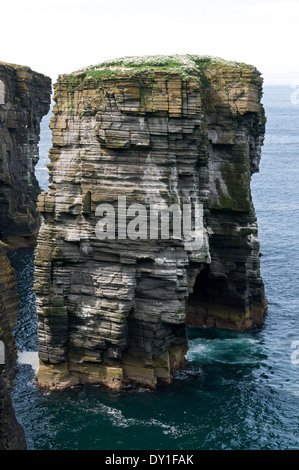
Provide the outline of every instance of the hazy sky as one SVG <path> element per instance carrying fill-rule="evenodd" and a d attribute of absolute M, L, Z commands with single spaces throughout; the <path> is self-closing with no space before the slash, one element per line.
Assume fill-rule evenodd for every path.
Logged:
<path fill-rule="evenodd" d="M 123 56 L 157 54 L 206 54 L 253 64 L 262 72 L 266 84 L 299 84 L 298 32 L 299 28 L 299 0 L 284 1 L 276 0 L 124 0 L 0 0 L 0 12 L 1 24 L 0 28 L 1 50 L 0 60 L 29 66 L 35 70 L 50 76 L 55 83 L 59 73 L 68 73 L 88 65 L 98 63 L 104 60 Z"/>

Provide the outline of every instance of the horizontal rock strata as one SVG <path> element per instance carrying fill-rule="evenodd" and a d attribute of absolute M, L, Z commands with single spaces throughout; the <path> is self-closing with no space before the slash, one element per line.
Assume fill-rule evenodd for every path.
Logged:
<path fill-rule="evenodd" d="M 21 66 L 0 62 L 0 450 L 18 450 L 26 448 L 24 431 L 16 419 L 11 397 L 16 371 L 15 367 L 17 355 L 13 334 L 13 330 L 17 323 L 18 311 L 18 295 L 15 271 L 12 268 L 6 254 L 7 250 L 34 245 L 40 224 L 40 215 L 36 210 L 36 204 L 37 196 L 40 191 L 34 172 L 34 167 L 38 160 L 38 147 L 41 119 L 49 111 L 51 90 L 51 79 L 33 71 L 28 67 Z"/>
<path fill-rule="evenodd" d="M 12 403 L 11 395 L 16 372 L 15 367 L 17 356 L 13 334 L 13 329 L 16 325 L 17 321 L 18 307 L 18 295 L 16 283 L 16 276 L 6 255 L 6 249 L 0 241 L 0 450 L 22 450 L 26 449 L 26 442 L 24 432 L 22 428 L 16 419 Z"/>
<path fill-rule="evenodd" d="M 34 172 L 34 168 L 38 160 L 38 146 L 40 130 L 40 124 L 42 117 L 48 113 L 50 106 L 51 84 L 50 78 L 33 71 L 28 67 L 4 63 L 0 62 L 0 195 L 0 239 L 9 244 L 12 249 L 35 245 L 37 233 L 40 225 L 40 216 L 36 210 L 37 195 L 40 191 Z"/>
<path fill-rule="evenodd" d="M 187 349 L 186 326 L 211 326 L 245 329 L 262 323 L 266 305 L 263 285 L 259 271 L 259 249 L 256 220 L 250 192 L 250 176 L 258 167 L 264 134 L 265 117 L 261 103 L 262 79 L 255 67 L 201 56 L 172 56 L 122 59 L 61 76 L 55 86 L 54 113 L 51 123 L 53 138 L 49 167 L 50 179 L 49 190 L 40 195 L 38 205 L 43 217 L 35 255 L 35 287 L 38 308 L 40 366 L 37 379 L 41 387 L 60 388 L 79 383 L 100 383 L 116 390 L 129 382 L 155 388 L 159 382 L 170 383 L 172 372 L 183 366 Z M 173 204 L 179 207 L 182 215 L 184 207 L 200 208 L 200 242 L 197 246 L 183 230 L 180 236 L 161 236 L 151 229 L 151 218 L 163 205 L 168 208 Z M 105 226 L 109 233 L 103 234 L 103 219 L 112 208 L 117 216 Z M 125 206 L 127 227 L 123 226 L 120 208 Z"/>

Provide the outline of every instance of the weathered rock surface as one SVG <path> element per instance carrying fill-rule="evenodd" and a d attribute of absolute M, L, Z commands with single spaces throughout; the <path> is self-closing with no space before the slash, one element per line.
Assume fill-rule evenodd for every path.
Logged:
<path fill-rule="evenodd" d="M 36 210 L 37 195 L 40 191 L 34 172 L 34 168 L 38 160 L 38 146 L 40 130 L 40 122 L 43 116 L 48 113 L 50 106 L 51 84 L 50 78 L 33 71 L 29 67 L 7 64 L 0 62 L 0 207 L 0 239 L 9 244 L 12 249 L 35 245 L 37 233 L 40 225 L 40 216 Z"/>
<path fill-rule="evenodd" d="M 14 380 L 16 372 L 15 368 L 17 353 L 16 354 L 15 341 L 12 332 L 17 323 L 18 305 L 18 295 L 15 274 L 6 255 L 4 246 L 0 243 L 0 343 L 0 434 L 0 450 L 21 450 L 26 449 L 26 444 L 24 432 L 22 428 L 16 419 L 12 403 L 11 396 Z"/>
<path fill-rule="evenodd" d="M 0 62 L 0 450 L 18 450 L 26 448 L 24 431 L 17 421 L 13 407 L 11 397 L 16 371 L 15 367 L 17 355 L 13 335 L 13 329 L 16 325 L 18 314 L 18 294 L 15 274 L 6 255 L 6 251 L 35 244 L 37 234 L 40 224 L 40 215 L 36 210 L 36 204 L 37 196 L 40 191 L 34 172 L 34 167 L 38 160 L 38 147 L 41 119 L 49 111 L 51 90 L 51 79 L 35 72 L 29 68 Z"/>
<path fill-rule="evenodd" d="M 38 205 L 44 219 L 39 233 L 36 254 L 35 288 L 38 306 L 40 366 L 37 379 L 41 387 L 60 388 L 83 382 L 102 383 L 114 389 L 132 383 L 154 387 L 160 382 L 170 382 L 173 371 L 183 366 L 187 349 L 186 326 L 211 326 L 245 329 L 263 323 L 266 301 L 259 269 L 259 249 L 256 220 L 250 192 L 251 173 L 258 170 L 265 120 L 261 104 L 262 80 L 255 67 L 199 56 L 174 56 L 118 60 L 60 77 L 55 87 L 55 105 L 52 121 L 53 145 L 50 151 L 50 182 L 48 191 L 40 195 Z M 149 233 L 149 211 L 141 214 L 135 237 L 124 236 L 123 225 L 116 215 L 116 238 L 100 237 L 96 230 L 103 215 L 97 208 L 100 204 L 110 204 L 119 215 L 119 196 L 127 209 L 132 203 L 150 207 L 190 204 L 202 206 L 202 243 L 198 246 L 186 243 L 188 236 L 161 238 Z"/>

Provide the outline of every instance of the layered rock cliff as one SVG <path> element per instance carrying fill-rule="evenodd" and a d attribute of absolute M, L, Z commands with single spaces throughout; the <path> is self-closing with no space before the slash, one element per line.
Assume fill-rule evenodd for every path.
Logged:
<path fill-rule="evenodd" d="M 40 224 L 40 215 L 36 210 L 36 204 L 37 196 L 40 191 L 34 172 L 34 167 L 38 159 L 38 147 L 41 119 L 49 110 L 51 90 L 51 80 L 27 67 L 4 63 L 0 62 L 0 450 L 14 450 L 25 449 L 26 445 L 24 432 L 16 419 L 11 397 L 16 371 L 16 362 L 17 354 L 12 330 L 16 326 L 18 314 L 18 294 L 15 274 L 6 255 L 7 250 L 34 245 Z"/>
<path fill-rule="evenodd" d="M 265 119 L 261 102 L 262 80 L 258 71 L 252 66 L 199 56 L 127 58 L 109 62 L 60 77 L 55 87 L 55 103 L 52 121 L 53 145 L 50 151 L 50 190 L 40 195 L 38 205 L 43 217 L 35 255 L 35 288 L 38 306 L 40 366 L 37 379 L 41 387 L 59 388 L 83 382 L 101 383 L 115 389 L 131 383 L 154 387 L 160 382 L 170 382 L 173 371 L 183 366 L 187 349 L 186 326 L 211 326 L 246 329 L 262 323 L 266 306 L 263 283 L 259 271 L 259 249 L 256 219 L 250 193 L 251 172 L 257 171 L 263 142 Z M 186 229 L 185 208 L 192 209 L 191 232 Z M 162 228 L 169 215 L 173 228 L 169 236 Z M 160 209 L 160 226 L 152 221 Z M 184 226 L 178 231 L 178 219 Z"/>
<path fill-rule="evenodd" d="M 34 172 L 34 168 L 38 160 L 38 146 L 40 130 L 40 123 L 43 116 L 48 113 L 50 107 L 51 85 L 50 78 L 33 71 L 28 67 L 4 63 L 0 62 L 0 195 L 0 239 L 9 244 L 12 249 L 35 245 L 37 233 L 40 225 L 40 216 L 36 210 L 37 195 L 40 191 Z"/>
<path fill-rule="evenodd" d="M 16 371 L 15 367 L 17 355 L 15 345 L 15 341 L 12 332 L 17 323 L 18 305 L 18 296 L 15 273 L 11 267 L 6 254 L 6 249 L 0 241 L 0 450 L 21 450 L 26 449 L 26 444 L 24 432 L 22 428 L 16 419 L 12 403 L 11 395 Z"/>

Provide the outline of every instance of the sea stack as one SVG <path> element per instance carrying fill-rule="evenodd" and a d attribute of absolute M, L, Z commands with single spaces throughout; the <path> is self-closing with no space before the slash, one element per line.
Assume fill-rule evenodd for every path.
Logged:
<path fill-rule="evenodd" d="M 6 251 L 35 245 L 37 233 L 40 225 L 40 215 L 36 210 L 36 203 L 39 187 L 34 174 L 34 167 L 38 160 L 38 146 L 40 131 L 40 120 L 50 109 L 51 83 L 50 78 L 33 71 L 28 67 L 0 62 L 0 450 L 26 450 L 26 441 L 24 431 L 16 419 L 11 397 L 16 373 L 16 366 L 17 354 L 13 330 L 17 323 L 19 304 L 16 274 L 11 266 Z"/>
<path fill-rule="evenodd" d="M 264 287 L 259 270 L 259 248 L 256 219 L 250 191 L 251 174 L 258 170 L 265 129 L 265 117 L 262 103 L 262 77 L 254 66 L 203 56 L 187 55 L 126 58 L 107 62 L 59 77 L 55 87 L 55 103 L 51 125 L 53 141 L 50 151 L 49 190 L 39 195 L 38 208 L 43 217 L 35 253 L 35 289 L 37 300 L 40 368 L 37 377 L 40 386 L 55 389 L 82 383 L 99 383 L 115 390 L 133 384 L 154 388 L 161 382 L 170 383 L 173 372 L 184 365 L 188 346 L 186 326 L 203 326 L 244 330 L 262 324 L 266 308 Z M 152 220 L 162 207 L 175 209 L 158 213 L 158 228 L 169 219 L 173 231 L 160 233 Z M 191 232 L 185 229 L 184 208 L 191 208 Z M 176 222 L 180 215 L 183 227 L 180 234 Z"/>

